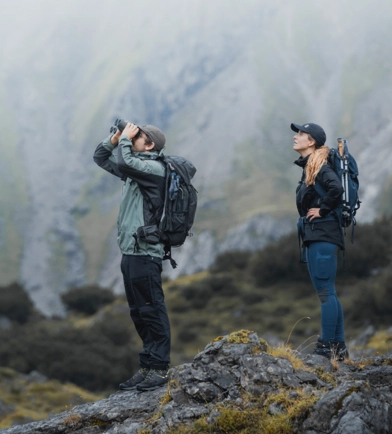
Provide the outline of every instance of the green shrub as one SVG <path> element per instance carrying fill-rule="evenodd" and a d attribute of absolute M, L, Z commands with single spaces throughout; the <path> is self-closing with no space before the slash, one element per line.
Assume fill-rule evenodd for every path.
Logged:
<path fill-rule="evenodd" d="M 16 321 L 20 323 L 25 323 L 33 311 L 33 304 L 28 295 L 26 291 L 17 283 L 13 283 L 9 285 L 0 288 L 0 315 L 6 316 L 11 320 Z"/>
<path fill-rule="evenodd" d="M 379 312 L 377 306 L 374 288 L 374 282 L 360 281 L 350 290 L 353 291 L 350 298 L 350 303 L 345 303 L 344 310 L 345 324 L 349 324 L 352 326 L 364 326 L 370 324 L 376 325 L 378 322 Z"/>
<path fill-rule="evenodd" d="M 205 287 L 214 295 L 228 296 L 232 296 L 238 294 L 239 290 L 232 275 L 228 273 L 219 273 L 217 274 L 208 276 L 202 281 Z"/>
<path fill-rule="evenodd" d="M 299 263 L 299 250 L 297 233 L 295 232 L 281 238 L 278 242 L 272 243 L 267 246 L 262 250 L 256 252 L 250 261 L 249 268 L 250 273 L 253 278 L 256 285 L 260 287 L 273 284 L 280 281 L 298 282 L 309 281 L 309 276 L 306 264 Z"/>
<path fill-rule="evenodd" d="M 197 309 L 201 309 L 206 306 L 211 298 L 216 295 L 225 296 L 229 296 L 236 295 L 239 291 L 239 290 L 235 283 L 233 276 L 228 273 L 220 273 L 215 275 L 211 275 L 199 281 L 191 283 L 181 288 L 181 293 L 185 300 L 188 301 L 192 308 Z"/>
<path fill-rule="evenodd" d="M 36 324 L 32 323 L 27 327 L 15 327 L 10 331 L 0 331 L 0 365 L 12 368 L 22 373 L 27 373 L 36 370 L 49 377 L 64 382 L 71 382 L 89 390 L 96 391 L 117 388 L 118 384 L 131 376 L 138 368 L 138 358 L 136 348 L 129 344 L 121 346 L 114 343 L 100 332 L 99 328 L 75 329 L 61 321 L 54 323 L 43 321 Z"/>
<path fill-rule="evenodd" d="M 391 261 L 392 247 L 392 218 L 384 218 L 371 224 L 356 225 L 354 233 L 354 244 L 350 242 L 352 228 L 348 228 L 346 237 L 345 272 L 343 276 L 361 278 L 371 276 L 375 271 L 388 265 Z"/>
<path fill-rule="evenodd" d="M 379 314 L 389 319 L 392 311 L 392 273 L 390 270 L 389 272 L 383 275 L 379 276 L 373 287 L 375 302 L 376 307 Z"/>
<path fill-rule="evenodd" d="M 204 280 L 200 281 L 194 282 L 184 286 L 181 290 L 181 294 L 188 303 L 195 309 L 200 309 L 204 308 L 207 304 L 212 295 L 211 289 L 204 284 Z"/>
<path fill-rule="evenodd" d="M 185 327 L 178 331 L 177 339 L 181 342 L 187 343 L 193 341 L 197 338 L 198 335 L 196 331 L 192 330 L 188 327 Z"/>
<path fill-rule="evenodd" d="M 70 289 L 65 293 L 61 295 L 62 301 L 70 311 L 76 311 L 88 314 L 93 314 L 98 311 L 101 307 L 114 301 L 114 295 L 111 290 L 93 285 Z"/>
<path fill-rule="evenodd" d="M 93 326 L 93 331 L 109 339 L 114 345 L 119 346 L 125 345 L 130 342 L 131 336 L 131 331 L 134 327 L 131 318 L 127 318 L 126 322 L 122 321 L 114 316 L 109 316 L 105 315 L 105 317 Z"/>
<path fill-rule="evenodd" d="M 211 273 L 230 272 L 234 270 L 232 269 L 245 270 L 247 267 L 249 262 L 252 255 L 251 251 L 245 251 L 236 250 L 232 251 L 229 251 L 219 254 L 216 258 L 213 264 L 210 268 Z"/>

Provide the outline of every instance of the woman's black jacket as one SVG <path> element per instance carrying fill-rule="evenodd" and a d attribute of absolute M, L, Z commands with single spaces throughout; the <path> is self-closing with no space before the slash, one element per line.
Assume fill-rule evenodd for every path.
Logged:
<path fill-rule="evenodd" d="M 340 180 L 329 164 L 324 164 L 320 170 L 315 180 L 323 187 L 327 194 L 324 198 L 320 197 L 313 185 L 307 186 L 305 181 L 306 175 L 304 169 L 300 181 L 296 191 L 296 201 L 297 207 L 300 217 L 305 217 L 310 208 L 320 208 L 320 216 L 327 219 L 325 222 L 320 219 L 315 219 L 310 223 L 306 218 L 302 219 L 303 227 L 302 239 L 305 245 L 313 241 L 323 241 L 332 243 L 344 250 L 344 241 L 341 226 L 337 218 L 330 219 L 331 215 L 334 215 L 333 211 L 340 205 L 343 191 L 344 191 Z M 303 169 L 306 167 L 309 156 L 297 159 L 294 163 Z"/>

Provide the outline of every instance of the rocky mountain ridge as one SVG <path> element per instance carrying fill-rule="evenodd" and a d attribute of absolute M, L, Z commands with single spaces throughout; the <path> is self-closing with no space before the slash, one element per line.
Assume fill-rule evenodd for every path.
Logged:
<path fill-rule="evenodd" d="M 228 433 L 253 433 L 354 434 L 389 433 L 392 428 L 391 400 L 392 396 L 392 355 L 342 362 L 330 361 L 320 356 L 309 355 L 301 359 L 289 347 L 271 348 L 254 333 L 242 330 L 214 340 L 189 363 L 171 369 L 169 385 L 152 392 L 118 392 L 103 400 L 75 407 L 50 419 L 2 430 L 2 434 L 74 433 L 82 434 L 193 433 L 201 432 Z"/>

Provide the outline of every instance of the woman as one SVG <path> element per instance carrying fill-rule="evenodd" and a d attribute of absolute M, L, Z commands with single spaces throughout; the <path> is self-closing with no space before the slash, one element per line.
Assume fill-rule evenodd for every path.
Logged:
<path fill-rule="evenodd" d="M 328 162 L 329 147 L 325 146 L 326 135 L 323 129 L 318 124 L 309 123 L 304 125 L 291 124 L 291 129 L 296 132 L 293 149 L 301 155 L 294 163 L 303 169 L 302 177 L 296 191 L 296 200 L 298 211 L 300 215 L 298 226 L 305 251 L 303 262 L 307 262 L 310 276 L 321 303 L 321 334 L 313 353 L 329 358 L 336 358 L 342 360 L 348 357 L 348 352 L 345 344 L 343 311 L 335 290 L 335 280 L 337 268 L 337 251 L 345 248 L 341 226 L 333 211 L 340 205 L 343 190 L 340 180 Z M 323 198 L 315 191 L 315 182 L 327 193 Z"/>

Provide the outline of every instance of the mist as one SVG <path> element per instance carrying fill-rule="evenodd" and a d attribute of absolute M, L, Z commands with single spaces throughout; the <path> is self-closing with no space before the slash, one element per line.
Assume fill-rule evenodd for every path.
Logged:
<path fill-rule="evenodd" d="M 190 273 L 208 267 L 223 248 L 261 248 L 271 236 L 277 237 L 291 229 L 295 214 L 293 192 L 299 174 L 292 165 L 293 160 L 291 123 L 317 122 L 326 129 L 329 146 L 335 146 L 336 137 L 345 136 L 359 164 L 362 200 L 361 219 L 366 222 L 391 212 L 392 122 L 390 113 L 392 60 L 390 54 L 392 3 L 388 0 L 374 2 L 349 0 L 324 2 L 311 0 L 257 1 L 199 0 L 89 1 L 48 2 L 43 0 L 6 2 L 2 0 L 0 19 L 0 114 L 2 157 L 0 161 L 0 283 L 5 284 L 15 280 L 22 282 L 40 308 L 46 312 L 61 312 L 58 295 L 67 288 L 93 282 L 121 290 L 121 280 L 116 242 L 116 222 L 121 186 L 92 163 L 94 148 L 108 133 L 115 118 L 123 117 L 141 124 L 152 123 L 163 129 L 168 139 L 167 152 L 180 154 L 190 159 L 198 169 L 195 184 L 199 192 L 200 211 L 195 226 L 196 237 L 179 253 L 181 266 L 178 273 Z M 257 228 L 257 237 L 249 235 L 249 227 Z"/>

